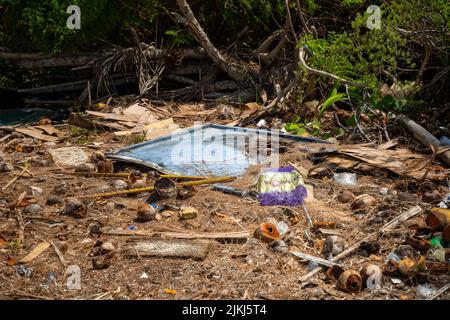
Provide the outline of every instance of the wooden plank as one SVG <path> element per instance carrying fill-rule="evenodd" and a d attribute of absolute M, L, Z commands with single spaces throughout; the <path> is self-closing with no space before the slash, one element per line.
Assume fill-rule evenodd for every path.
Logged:
<path fill-rule="evenodd" d="M 32 127 L 35 128 L 39 129 L 43 131 L 48 135 L 52 136 L 61 137 L 63 136 L 63 133 L 61 131 L 50 125 L 40 125 Z"/>
<path fill-rule="evenodd" d="M 86 111 L 87 114 L 104 119 L 109 120 L 122 121 L 127 122 L 134 121 L 135 123 L 134 119 L 131 119 L 130 116 L 111 113 L 107 113 L 94 111 Z"/>
<path fill-rule="evenodd" d="M 35 129 L 31 128 L 16 128 L 15 131 L 34 138 L 44 141 L 49 142 L 58 142 L 59 140 L 59 138 L 43 134 L 39 131 Z"/>

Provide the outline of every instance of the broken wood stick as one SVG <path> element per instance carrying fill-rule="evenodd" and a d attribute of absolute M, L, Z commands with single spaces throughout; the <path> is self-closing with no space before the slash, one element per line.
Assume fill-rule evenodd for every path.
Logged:
<path fill-rule="evenodd" d="M 3 187 L 2 186 L 2 191 L 4 191 L 8 188 L 20 177 L 27 171 L 27 168 L 23 168 L 23 169 L 19 174 L 15 176 Z"/>
<path fill-rule="evenodd" d="M 49 241 L 49 242 L 53 247 L 61 263 L 64 267 L 67 267 L 67 263 L 62 253 L 59 249 L 54 243 L 53 241 Z"/>
<path fill-rule="evenodd" d="M 290 253 L 295 256 L 299 258 L 307 260 L 323 266 L 330 267 L 332 267 L 338 265 L 337 263 L 318 257 L 317 257 L 299 252 L 297 251 L 291 251 Z"/>
<path fill-rule="evenodd" d="M 120 191 L 104 193 L 82 196 L 77 197 L 78 199 L 99 198 L 113 196 L 129 194 L 137 194 L 137 193 L 153 191 L 155 189 L 152 185 L 151 187 L 140 188 Z M 219 178 L 214 178 L 202 180 L 192 181 L 181 183 L 179 185 L 186 186 L 194 186 L 201 185 L 212 184 L 220 182 L 228 182 L 233 181 L 236 177 L 217 177 Z"/>
<path fill-rule="evenodd" d="M 448 290 L 450 289 L 450 283 L 449 283 L 437 291 L 430 297 L 425 300 L 433 300 L 440 296 L 440 295 L 444 293 Z"/>
<path fill-rule="evenodd" d="M 376 236 L 386 231 L 390 230 L 400 223 L 418 214 L 422 211 L 422 208 L 418 206 L 414 206 L 407 211 L 401 214 L 380 228 L 379 230 L 372 233 L 362 239 L 358 241 L 348 248 L 341 253 L 331 259 L 330 261 L 334 262 L 339 260 L 353 252 L 358 249 L 362 242 L 367 241 Z M 319 272 L 322 268 L 316 268 L 299 279 L 300 282 L 304 282 Z"/>
<path fill-rule="evenodd" d="M 428 147 L 431 145 L 438 148 L 442 147 L 440 142 L 437 138 L 424 128 L 418 124 L 414 121 L 405 116 L 401 115 L 398 118 L 402 124 L 406 127 L 412 132 L 414 137 L 424 145 Z M 444 152 L 436 154 L 440 159 L 448 165 L 450 166 L 450 150 Z"/>

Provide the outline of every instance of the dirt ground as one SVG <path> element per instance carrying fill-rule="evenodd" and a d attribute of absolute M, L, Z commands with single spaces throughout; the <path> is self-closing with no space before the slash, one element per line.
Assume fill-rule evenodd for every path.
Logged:
<path fill-rule="evenodd" d="M 322 249 L 327 236 L 310 229 L 310 240 L 304 234 L 309 227 L 302 208 L 291 208 L 298 213 L 296 225 L 281 207 L 264 207 L 256 200 L 213 191 L 210 186 L 196 186 L 192 197 L 184 200 L 170 200 L 173 205 L 192 206 L 198 210 L 198 217 L 191 220 L 180 220 L 176 214 L 161 214 L 157 219 L 142 223 L 136 222 L 136 198 L 146 195 L 120 196 L 87 201 L 87 216 L 79 219 L 60 214 L 65 204 L 47 205 L 46 201 L 50 195 L 57 195 L 64 199 L 98 192 L 117 178 L 88 177 L 68 174 L 54 165 L 48 149 L 83 144 L 88 150 L 104 152 L 134 143 L 133 137 L 116 138 L 109 132 L 91 132 L 82 138 L 73 136 L 73 128 L 65 124 L 57 127 L 69 137 L 62 142 L 51 144 L 21 136 L 12 144 L 10 140 L 0 143 L 5 159 L 16 166 L 13 172 L 0 173 L 0 186 L 4 187 L 21 170 L 19 166 L 29 162 L 28 171 L 0 193 L 0 299 L 276 299 L 421 299 L 416 290 L 418 283 L 428 284 L 437 290 L 449 283 L 449 268 L 441 272 L 427 270 L 409 278 L 384 272 L 380 289 L 366 289 L 358 293 L 347 293 L 337 287 L 336 282 L 328 278 L 324 269 L 303 283 L 299 279 L 310 271 L 309 263 L 287 253 L 276 252 L 268 245 L 252 237 L 243 240 L 223 241 L 210 240 L 209 253 L 204 261 L 180 258 L 131 257 L 123 254 L 122 248 L 132 241 L 145 240 L 146 236 L 114 236 L 106 234 L 111 230 L 126 230 L 133 226 L 142 231 L 193 233 L 237 232 L 247 230 L 252 233 L 260 223 L 273 220 L 287 222 L 290 230 L 282 237 L 291 251 L 298 251 L 323 258 Z M 336 199 L 337 193 L 345 188 L 335 184 L 330 177 L 306 178 L 305 183 L 314 187 L 314 200 L 306 202 L 306 207 L 313 220 L 335 222 L 337 231 L 349 246 L 378 230 L 383 225 L 415 205 L 420 205 L 424 211 L 433 205 L 422 202 L 416 191 L 385 174 L 364 175 L 358 172 L 358 186 L 351 190 L 357 195 L 365 193 L 376 197 L 376 204 L 358 213 Z M 377 265 L 384 270 L 386 258 L 392 250 L 405 243 L 407 235 L 412 233 L 405 225 L 401 224 L 376 239 L 381 249 L 369 256 L 358 250 L 339 261 L 344 268 L 358 270 L 369 263 Z M 94 269 L 91 255 L 98 240 L 113 243 L 114 249 L 109 266 L 101 270 Z M 43 188 L 44 194 L 23 200 L 27 204 L 34 201 L 44 209 L 35 215 L 25 212 L 25 205 L 16 202 L 29 185 Z M 69 275 L 66 268 L 70 265 L 78 266 L 81 272 L 81 289 L 70 290 L 66 285 Z M 308 170 L 313 165 L 311 161 L 289 152 L 281 157 L 283 165 L 289 162 Z M 20 260 L 42 242 L 52 243 L 48 248 L 30 262 L 21 264 Z M 242 187 L 251 187 L 258 177 L 254 170 L 243 178 L 230 184 Z M 101 235 L 92 234 L 92 225 L 100 225 Z M 31 271 L 31 275 L 22 275 L 21 266 Z M 448 291 L 437 298 L 449 300 L 450 295 Z M 53 245 L 59 249 L 65 262 L 64 266 Z M 379 193 L 383 187 L 396 192 Z"/>

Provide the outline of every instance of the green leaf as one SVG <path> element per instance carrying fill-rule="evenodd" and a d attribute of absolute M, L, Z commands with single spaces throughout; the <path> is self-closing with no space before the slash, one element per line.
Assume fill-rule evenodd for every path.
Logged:
<path fill-rule="evenodd" d="M 332 94 L 323 104 L 320 111 L 320 115 L 321 115 L 331 106 L 335 103 L 339 101 L 346 100 L 346 94 L 341 93 L 339 94 Z"/>

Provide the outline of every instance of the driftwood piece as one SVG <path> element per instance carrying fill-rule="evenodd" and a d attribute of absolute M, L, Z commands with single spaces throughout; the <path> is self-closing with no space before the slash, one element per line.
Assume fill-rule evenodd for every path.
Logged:
<path fill-rule="evenodd" d="M 125 255 L 136 256 L 162 257 L 183 258 L 190 258 L 198 260 L 203 260 L 208 256 L 210 242 L 206 240 L 166 239 L 147 239 L 149 240 L 134 243 L 124 247 L 124 251 Z"/>
<path fill-rule="evenodd" d="M 390 230 L 396 226 L 400 223 L 409 219 L 418 214 L 422 211 L 422 208 L 418 206 L 414 206 L 407 211 L 401 214 L 380 228 L 379 230 L 372 233 L 362 239 L 358 241 L 348 248 L 341 253 L 331 259 L 332 262 L 336 262 L 352 253 L 358 249 L 361 243 L 369 240 L 373 237 L 377 236 L 385 232 Z M 304 282 L 319 272 L 322 268 L 316 268 L 299 279 L 300 282 Z"/>
<path fill-rule="evenodd" d="M 428 147 L 431 145 L 438 148 L 441 147 L 440 141 L 435 137 L 431 133 L 421 126 L 414 121 L 405 116 L 399 116 L 400 122 L 412 132 L 415 138 L 419 141 L 424 145 Z M 438 152 L 437 156 L 448 165 L 450 166 L 450 150 L 440 153 Z"/>

